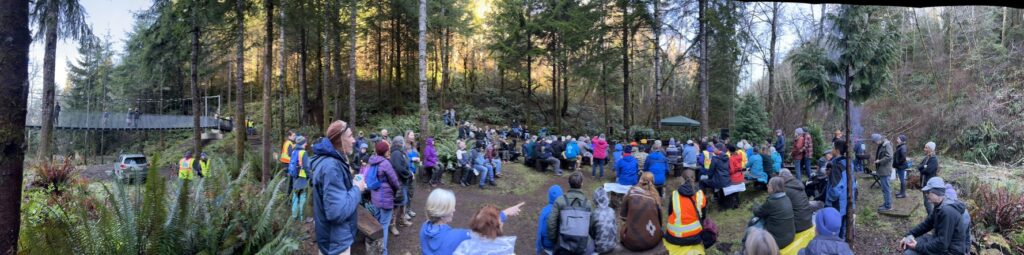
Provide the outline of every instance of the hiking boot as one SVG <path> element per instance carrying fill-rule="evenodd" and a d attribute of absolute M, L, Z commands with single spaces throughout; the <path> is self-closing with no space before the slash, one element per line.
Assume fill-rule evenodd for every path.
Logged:
<path fill-rule="evenodd" d="M 880 212 L 886 212 L 891 211 L 894 209 L 891 207 L 887 207 L 881 206 L 883 207 L 879 207 L 878 210 Z"/>
<path fill-rule="evenodd" d="M 409 209 L 407 209 L 407 215 L 411 218 L 415 217 L 417 215 L 413 210 Z"/>
<path fill-rule="evenodd" d="M 400 235 L 400 231 L 398 230 L 396 225 L 391 225 L 390 230 L 391 234 L 395 236 L 399 236 Z"/>
<path fill-rule="evenodd" d="M 491 181 L 487 183 L 492 186 L 496 186 L 496 183 L 494 181 Z"/>

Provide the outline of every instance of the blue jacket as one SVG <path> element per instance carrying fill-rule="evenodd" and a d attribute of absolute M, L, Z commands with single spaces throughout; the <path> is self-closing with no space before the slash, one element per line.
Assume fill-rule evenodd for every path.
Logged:
<path fill-rule="evenodd" d="M 543 150 L 542 154 L 540 158 L 542 159 L 546 159 L 552 157 L 554 149 L 553 148 L 552 143 L 546 142 L 544 143 L 543 144 Z"/>
<path fill-rule="evenodd" d="M 580 148 L 576 142 L 570 142 L 572 141 L 568 142 L 567 141 L 565 152 L 564 150 L 565 158 L 568 159 L 573 159 L 580 155 Z"/>
<path fill-rule="evenodd" d="M 748 155 L 748 162 L 745 167 L 749 169 L 747 173 L 748 176 L 762 183 L 768 183 L 768 174 L 765 172 L 763 160 L 760 154 L 754 153 Z"/>
<path fill-rule="evenodd" d="M 711 168 L 708 172 L 709 178 L 708 182 L 712 188 L 719 189 L 724 188 L 731 185 L 730 174 L 729 157 L 724 153 L 712 156 L 711 164 Z"/>
<path fill-rule="evenodd" d="M 697 164 L 698 162 L 698 154 L 700 154 L 695 146 L 688 144 L 684 146 L 683 153 L 683 163 L 688 164 Z"/>
<path fill-rule="evenodd" d="M 419 237 L 422 254 L 427 255 L 445 255 L 452 254 L 463 241 L 470 239 L 469 233 L 469 229 L 460 229 L 452 228 L 446 224 L 440 225 L 432 224 L 429 220 L 422 225 Z"/>
<path fill-rule="evenodd" d="M 782 167 L 783 161 L 782 157 L 780 153 L 776 151 L 777 152 L 772 152 L 771 159 L 772 157 L 773 163 L 773 172 L 776 173 L 780 172 Z"/>
<path fill-rule="evenodd" d="M 663 185 L 665 181 L 665 176 L 668 169 L 668 165 L 667 158 L 661 151 L 654 151 L 648 155 L 645 161 L 644 166 L 644 170 L 652 173 L 654 177 L 654 185 Z"/>
<path fill-rule="evenodd" d="M 415 164 L 416 163 L 411 160 L 415 157 L 420 157 L 418 153 L 415 149 L 413 149 L 409 151 L 407 155 L 409 159 L 409 170 L 414 174 L 415 174 L 417 170 Z M 422 158 L 421 161 L 422 163 Z"/>
<path fill-rule="evenodd" d="M 818 234 L 811 240 L 805 248 L 799 251 L 799 255 L 850 255 L 854 254 L 849 245 L 837 236 L 824 235 Z"/>
<path fill-rule="evenodd" d="M 288 172 L 289 176 L 294 177 L 298 177 L 299 164 L 300 160 L 298 155 L 301 149 L 293 149 L 290 154 L 290 158 L 296 160 L 291 160 L 288 167 Z M 311 174 L 310 169 L 309 157 L 311 153 L 307 152 L 300 161 L 304 164 L 303 168 L 308 172 L 306 174 L 308 178 Z"/>
<path fill-rule="evenodd" d="M 847 211 L 847 184 L 846 165 L 846 161 L 844 157 L 833 158 L 832 164 L 835 168 L 832 170 L 837 170 L 841 172 L 841 177 L 838 183 L 832 183 L 833 180 L 828 180 L 826 188 L 827 189 L 825 199 L 825 206 L 836 208 L 839 211 L 840 215 L 846 215 Z M 857 184 L 854 178 L 853 187 L 856 195 Z"/>
<path fill-rule="evenodd" d="M 778 137 L 777 135 L 775 142 L 773 146 L 778 152 L 785 151 L 785 137 L 780 135 Z"/>
<path fill-rule="evenodd" d="M 550 250 L 554 251 L 556 243 L 551 240 L 555 238 L 547 237 L 547 219 L 551 212 L 553 206 L 556 199 L 562 196 L 563 190 L 559 185 L 552 185 L 548 191 L 548 196 L 549 200 L 547 205 L 541 210 L 539 219 L 538 220 L 538 232 L 536 244 L 536 254 L 543 254 L 544 249 Z"/>
<path fill-rule="evenodd" d="M 361 191 L 352 185 L 352 178 L 349 165 L 346 161 L 327 139 L 321 139 L 313 147 L 313 155 L 311 163 L 313 171 L 312 180 L 312 197 L 316 236 L 318 249 L 323 254 L 338 254 L 350 248 L 357 230 L 357 216 L 356 211 L 361 200 Z"/>
<path fill-rule="evenodd" d="M 616 144 L 615 146 L 615 150 L 612 155 L 613 157 L 613 162 L 617 162 L 616 163 L 622 158 L 623 150 L 623 146 L 620 144 Z"/>
<path fill-rule="evenodd" d="M 636 158 L 631 155 L 627 155 L 618 160 L 615 164 L 614 169 L 616 173 L 617 181 L 620 185 L 632 186 L 636 185 L 638 181 L 638 162 Z"/>

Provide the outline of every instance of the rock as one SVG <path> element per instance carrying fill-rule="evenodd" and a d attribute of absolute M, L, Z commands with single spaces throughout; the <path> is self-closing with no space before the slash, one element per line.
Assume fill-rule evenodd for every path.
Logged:
<path fill-rule="evenodd" d="M 1011 251 L 1011 247 L 1006 239 L 1002 236 L 998 234 L 992 233 L 985 236 L 983 240 L 983 247 L 999 250 L 1001 253 L 1005 253 Z"/>
<path fill-rule="evenodd" d="M 1003 255 L 1004 253 L 996 249 L 985 249 L 987 250 L 983 250 L 978 254 L 981 255 Z"/>

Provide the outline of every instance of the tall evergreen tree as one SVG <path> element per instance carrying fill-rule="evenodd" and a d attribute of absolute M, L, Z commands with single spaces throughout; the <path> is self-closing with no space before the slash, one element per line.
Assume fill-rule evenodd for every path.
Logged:
<path fill-rule="evenodd" d="M 4 151 L 4 155 L 0 158 L 0 254 L 15 254 L 18 250 L 18 241 L 21 224 L 21 207 L 24 172 L 25 140 L 25 121 L 27 109 L 29 46 L 31 42 L 29 27 L 29 0 L 0 0 L 0 38 L 6 38 L 0 45 L 0 95 L 7 99 L 0 102 L 0 139 L 0 150 Z"/>

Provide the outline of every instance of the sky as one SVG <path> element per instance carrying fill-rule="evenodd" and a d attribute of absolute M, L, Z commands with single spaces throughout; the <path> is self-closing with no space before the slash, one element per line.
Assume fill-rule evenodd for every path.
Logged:
<path fill-rule="evenodd" d="M 92 27 L 94 34 L 101 38 L 108 38 L 113 44 L 112 49 L 122 53 L 125 40 L 134 23 L 134 13 L 148 8 L 152 2 L 148 0 L 79 0 L 87 13 L 87 21 Z M 55 81 L 58 92 L 64 90 L 67 83 L 68 62 L 78 60 L 77 50 L 78 42 L 69 40 L 64 41 L 58 41 L 55 68 Z M 30 49 L 30 58 L 31 91 L 30 98 L 41 97 L 42 71 L 42 66 L 44 54 L 44 45 L 41 39 L 34 41 Z"/>

